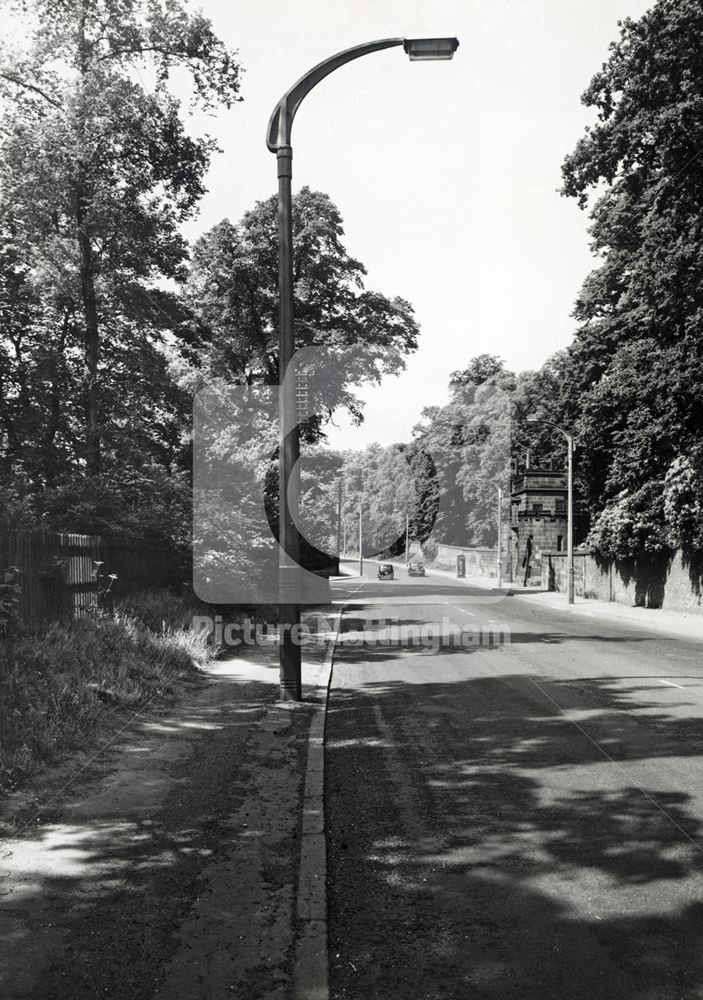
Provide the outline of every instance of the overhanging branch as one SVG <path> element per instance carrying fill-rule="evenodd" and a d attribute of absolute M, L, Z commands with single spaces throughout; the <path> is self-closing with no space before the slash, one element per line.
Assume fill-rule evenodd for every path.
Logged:
<path fill-rule="evenodd" d="M 0 71 L 0 79 L 3 79 L 19 87 L 33 92 L 37 94 L 54 107 L 58 108 L 62 108 L 61 102 L 50 96 L 40 87 L 25 80 L 13 74 L 8 73 L 4 71 Z"/>

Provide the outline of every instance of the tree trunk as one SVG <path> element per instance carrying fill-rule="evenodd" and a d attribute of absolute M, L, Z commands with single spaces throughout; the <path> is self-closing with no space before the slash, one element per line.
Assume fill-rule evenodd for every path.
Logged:
<path fill-rule="evenodd" d="M 93 256 L 90 240 L 79 217 L 78 238 L 80 257 L 80 275 L 81 293 L 85 324 L 85 360 L 87 376 L 87 385 L 85 403 L 86 429 L 86 452 L 87 470 L 90 476 L 99 476 L 101 463 L 101 445 L 99 421 L 99 328 L 95 286 L 95 278 Z"/>
<path fill-rule="evenodd" d="M 53 359 L 51 382 L 46 431 L 44 441 L 43 466 L 44 485 L 49 488 L 54 485 L 58 465 L 55 444 L 60 425 L 63 410 L 62 387 L 62 376 L 64 372 L 65 349 L 71 322 L 71 312 L 65 307 L 64 309 L 59 340 Z"/>
<path fill-rule="evenodd" d="M 99 476 L 101 463 L 101 443 L 99 421 L 99 327 L 95 283 L 95 265 L 93 251 L 87 226 L 87 218 L 90 199 L 85 177 L 85 163 L 79 159 L 75 186 L 77 237 L 80 259 L 80 286 L 85 325 L 85 360 L 87 380 L 85 403 L 86 451 L 87 473 L 92 477 Z M 86 35 L 87 0 L 83 0 L 78 29 L 78 62 L 81 79 L 80 86 L 81 92 L 78 110 L 79 120 L 78 125 L 82 143 L 85 139 L 84 128 L 86 112 L 86 80 L 89 70 L 89 46 Z M 81 150 L 80 157 L 84 156 L 86 150 Z"/>

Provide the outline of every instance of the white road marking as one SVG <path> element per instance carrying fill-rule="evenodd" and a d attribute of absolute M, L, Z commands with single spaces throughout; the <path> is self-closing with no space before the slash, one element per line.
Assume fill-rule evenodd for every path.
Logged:
<path fill-rule="evenodd" d="M 684 686 L 676 684 L 675 683 L 660 679 L 657 679 L 659 683 L 676 688 L 683 689 L 685 689 Z"/>
<path fill-rule="evenodd" d="M 443 602 L 444 606 L 450 607 L 470 616 L 476 616 L 476 613 L 468 610 L 459 606 L 453 605 L 448 602 Z"/>

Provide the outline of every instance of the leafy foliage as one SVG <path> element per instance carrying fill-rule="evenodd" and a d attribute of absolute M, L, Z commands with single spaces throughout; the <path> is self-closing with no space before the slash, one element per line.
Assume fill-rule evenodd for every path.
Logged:
<path fill-rule="evenodd" d="M 14 643 L 0 677 L 0 791 L 11 790 L 48 761 L 56 761 L 67 752 L 87 746 L 96 735 L 111 736 L 124 725 L 124 711 L 167 702 L 185 683 L 197 681 L 199 669 L 217 652 L 207 634 L 192 628 L 193 614 L 203 610 L 196 600 L 153 591 L 135 595 L 113 614 L 66 623 L 52 622 L 39 633 L 22 635 Z"/>
<path fill-rule="evenodd" d="M 471 360 L 464 370 L 452 373 L 448 405 L 426 408 L 410 442 L 385 449 L 375 443 L 361 452 L 347 452 L 344 456 L 344 496 L 343 515 L 352 549 L 356 542 L 360 506 L 362 510 L 365 554 L 405 551 L 405 514 L 409 518 L 410 542 L 420 541 L 426 554 L 437 541 L 450 544 L 488 546 L 496 543 L 498 488 L 503 488 L 505 504 L 503 515 L 507 514 L 512 432 L 511 413 L 515 405 L 518 381 L 497 358 L 485 354 Z"/>
<path fill-rule="evenodd" d="M 507 499 L 511 449 L 511 412 L 516 385 L 516 376 L 506 371 L 500 359 L 483 354 L 472 360 L 464 371 L 452 373 L 450 384 L 450 400 L 446 406 L 429 408 L 423 411 L 423 421 L 415 430 L 414 447 L 431 457 L 434 469 L 430 474 L 436 476 L 440 503 L 434 536 L 447 544 L 486 546 L 495 544 L 497 536 L 497 519 L 498 487 L 502 488 Z"/>
<path fill-rule="evenodd" d="M 569 419 L 578 436 L 583 492 L 594 520 L 591 542 L 603 554 L 625 555 L 659 551 L 667 545 L 700 545 L 691 492 L 697 475 L 685 457 L 698 452 L 703 432 L 701 378 L 703 298 L 703 192 L 700 183 L 700 157 L 703 144 L 703 55 L 698 41 L 703 31 L 703 7 L 695 0 L 659 0 L 640 20 L 625 19 L 608 59 L 583 96 L 584 103 L 598 112 L 598 118 L 563 164 L 564 192 L 586 207 L 592 194 L 592 247 L 602 262 L 585 282 L 574 311 L 580 325 L 573 345 L 564 358 L 565 393 L 559 401 L 563 420 Z"/>
<path fill-rule="evenodd" d="M 313 441 L 322 434 L 325 420 L 340 406 L 346 406 L 360 422 L 362 409 L 350 386 L 379 382 L 382 376 L 403 370 L 406 356 L 417 348 L 418 328 L 409 302 L 364 289 L 365 266 L 350 256 L 341 241 L 344 234 L 341 215 L 328 196 L 305 187 L 293 198 L 295 328 L 297 348 L 318 347 L 326 349 L 314 358 L 316 366 L 325 365 L 324 372 L 317 371 L 317 381 L 324 383 L 325 390 L 319 417 L 309 422 L 306 432 Z M 205 376 L 224 378 L 248 384 L 278 385 L 278 264 L 277 201 L 275 196 L 257 204 L 237 225 L 225 219 L 196 242 L 187 287 L 188 300 L 199 321 L 194 337 L 192 357 L 201 365 Z"/>
<path fill-rule="evenodd" d="M 277 202 L 274 197 L 259 203 L 236 224 L 225 219 L 196 242 L 185 294 L 196 320 L 185 354 L 197 370 L 197 383 L 206 386 L 200 398 L 206 402 L 196 446 L 198 461 L 195 546 L 197 572 L 208 587 L 231 592 L 235 581 L 246 581 L 247 592 L 269 591 L 277 569 L 273 543 L 278 521 L 278 412 L 275 391 L 279 383 L 278 336 L 278 257 Z M 337 486 L 342 459 L 323 446 L 326 423 L 337 409 L 345 406 L 359 423 L 364 417 L 352 387 L 379 380 L 404 368 L 406 355 L 416 349 L 418 329 L 409 303 L 364 289 L 365 268 L 344 248 L 342 216 L 327 195 L 304 188 L 293 199 L 295 330 L 307 411 L 301 425 L 302 444 L 300 514 L 304 565 L 313 567 L 324 553 L 332 555 L 337 551 Z M 263 493 L 266 518 L 260 504 Z"/>
<path fill-rule="evenodd" d="M 699 447 L 689 456 L 679 456 L 672 463 L 667 472 L 664 485 L 663 502 L 667 539 L 670 546 L 690 551 L 703 551 L 703 456 Z"/>
<path fill-rule="evenodd" d="M 211 111 L 239 101 L 240 66 L 204 18 L 176 0 L 80 0 L 67 4 L 33 0 L 10 5 L 26 21 L 28 42 L 21 51 L 0 50 L 0 159 L 3 169 L 0 226 L 0 505 L 13 524 L 105 534 L 130 534 L 184 548 L 191 541 L 190 414 L 192 394 L 218 376 L 226 382 L 270 387 L 278 384 L 277 199 L 259 202 L 236 226 L 225 220 L 197 242 L 192 257 L 181 228 L 196 212 L 215 144 L 207 135 L 193 136 L 184 109 L 169 88 L 172 73 L 191 83 L 191 107 Z M 342 217 L 327 195 L 303 189 L 294 202 L 296 323 L 298 347 L 324 346 L 318 414 L 307 419 L 303 439 L 312 444 L 324 436 L 324 424 L 338 406 L 347 406 L 359 421 L 362 407 L 350 388 L 400 370 L 417 343 L 417 327 L 409 303 L 364 288 L 365 268 L 344 249 Z M 216 574 L 237 555 L 240 570 L 253 580 L 265 562 L 266 541 L 251 508 L 263 490 L 276 505 L 267 476 L 276 442 L 273 420 L 220 427 L 209 456 L 217 483 L 207 496 L 197 497 L 201 515 L 194 540 L 208 570 Z M 331 532 L 330 507 L 318 483 L 307 479 L 303 498 L 327 539 Z M 228 508 L 234 471 L 242 500 L 233 516 Z"/>
<path fill-rule="evenodd" d="M 0 584 L 0 640 L 7 638 L 20 623 L 20 602 L 22 591 L 20 580 L 20 573 L 17 567 L 11 566 L 4 570 Z"/>
<path fill-rule="evenodd" d="M 210 137 L 191 137 L 178 102 L 169 90 L 169 76 L 176 67 L 192 81 L 192 102 L 206 110 L 238 101 L 239 67 L 206 20 L 173 0 L 82 0 L 68 4 L 34 0 L 14 6 L 28 27 L 26 48 L 14 53 L 5 46 L 0 55 L 2 193 L 0 201 L 0 418 L 3 434 L 0 462 L 13 485 L 6 498 L 21 497 L 31 517 L 55 528 L 100 531 L 115 528 L 172 540 L 184 503 L 183 483 L 174 472 L 184 463 L 183 442 L 189 401 L 174 377 L 172 352 L 190 318 L 178 298 L 163 282 L 184 280 L 189 249 L 179 226 L 195 212 L 214 145 Z"/>
<path fill-rule="evenodd" d="M 347 551 L 358 551 L 360 511 L 364 555 L 373 555 L 390 551 L 396 553 L 404 551 L 405 543 L 406 513 L 411 519 L 411 537 L 417 537 L 417 513 L 412 471 L 408 463 L 405 450 L 398 446 L 384 447 L 374 443 L 362 451 L 348 451 L 343 455 L 344 463 L 342 473 L 343 489 L 342 520 L 346 533 Z"/>

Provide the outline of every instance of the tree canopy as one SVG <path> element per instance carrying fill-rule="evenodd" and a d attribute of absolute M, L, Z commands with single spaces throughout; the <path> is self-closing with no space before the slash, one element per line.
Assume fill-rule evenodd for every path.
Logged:
<path fill-rule="evenodd" d="M 485 355 L 472 359 L 464 370 L 451 374 L 449 403 L 424 409 L 411 441 L 384 448 L 375 443 L 362 451 L 345 452 L 343 472 L 344 494 L 343 517 L 354 547 L 360 507 L 364 528 L 364 547 L 366 555 L 386 551 L 399 555 L 405 549 L 405 515 L 409 518 L 410 542 L 442 542 L 450 544 L 486 546 L 495 544 L 497 533 L 498 486 L 503 489 L 507 515 L 511 446 L 511 408 L 515 403 L 517 380 L 497 357 Z"/>
<path fill-rule="evenodd" d="M 178 334 L 186 312 L 174 294 L 165 290 L 164 279 L 184 280 L 189 250 L 179 226 L 195 212 L 214 145 L 207 136 L 191 137 L 185 123 L 186 112 L 169 89 L 169 75 L 176 66 L 191 78 L 193 103 L 208 109 L 238 101 L 239 65 L 204 18 L 173 0 L 73 0 L 67 3 L 36 0 L 14 6 L 29 28 L 23 51 L 0 51 L 0 161 L 3 165 L 0 198 L 0 312 L 5 320 L 0 336 L 0 419 L 4 431 L 3 465 L 19 475 L 16 486 L 55 527 L 79 527 L 72 513 L 80 509 L 82 530 L 114 529 L 113 515 L 125 506 L 120 486 L 130 481 L 139 494 L 180 491 L 172 470 L 180 449 L 187 403 L 171 374 L 167 346 Z M 66 504 L 66 493 L 82 493 L 86 504 Z"/>
<path fill-rule="evenodd" d="M 224 587 L 256 573 L 238 556 L 244 548 L 250 554 L 267 538 L 270 547 L 278 519 L 278 481 L 275 465 L 278 431 L 275 392 L 279 384 L 278 333 L 278 255 L 277 200 L 275 196 L 257 203 L 237 224 L 225 219 L 195 242 L 184 298 L 194 320 L 185 335 L 185 354 L 193 368 L 192 383 L 230 402 L 218 411 L 218 420 L 203 422 L 207 436 L 196 439 L 196 569 L 204 578 L 216 572 Z M 310 546 L 336 555 L 337 492 L 341 458 L 324 447 L 325 427 L 337 409 L 346 407 L 358 423 L 363 419 L 362 406 L 354 393 L 356 386 L 375 382 L 404 368 L 406 356 L 417 348 L 418 327 L 410 303 L 365 288 L 366 268 L 345 249 L 342 216 L 328 195 L 304 187 L 293 198 L 295 335 L 300 366 L 301 470 L 300 525 L 311 560 Z M 249 410 L 250 401 L 260 401 L 258 413 Z M 268 523 L 264 522 L 261 505 L 262 490 Z M 209 470 L 218 468 L 222 486 Z M 252 511 L 245 520 L 235 511 Z M 220 463 L 224 448 L 228 463 Z M 233 515 L 220 516 L 223 507 Z"/>
<path fill-rule="evenodd" d="M 319 437 L 325 422 L 339 406 L 347 407 L 358 423 L 362 418 L 362 406 L 353 393 L 353 386 L 379 382 L 382 377 L 404 369 L 406 356 L 417 348 L 418 327 L 410 303 L 399 297 L 389 298 L 365 287 L 366 268 L 349 254 L 343 243 L 344 230 L 340 213 L 328 195 L 304 187 L 293 197 L 295 335 L 297 349 L 317 347 L 322 349 L 314 358 L 314 382 L 324 390 L 318 418 L 307 426 L 313 438 Z M 272 197 L 255 205 L 237 224 L 225 219 L 196 242 L 187 287 L 187 298 L 198 320 L 192 355 L 206 375 L 249 384 L 279 384 L 278 352 L 278 267 L 277 196 Z"/>
<path fill-rule="evenodd" d="M 592 544 L 603 554 L 621 556 L 660 551 L 694 536 L 683 528 L 687 517 L 673 483 L 701 481 L 700 446 L 703 433 L 703 396 L 701 388 L 703 293 L 703 191 L 700 184 L 703 138 L 703 54 L 698 41 L 703 33 L 703 9 L 697 0 L 660 0 L 639 20 L 626 19 L 620 26 L 620 38 L 611 45 L 609 57 L 582 97 L 598 116 L 563 164 L 564 194 L 590 206 L 592 247 L 602 262 L 587 278 L 576 303 L 577 334 L 565 358 L 562 406 L 577 434 L 584 491 L 593 517 Z"/>

